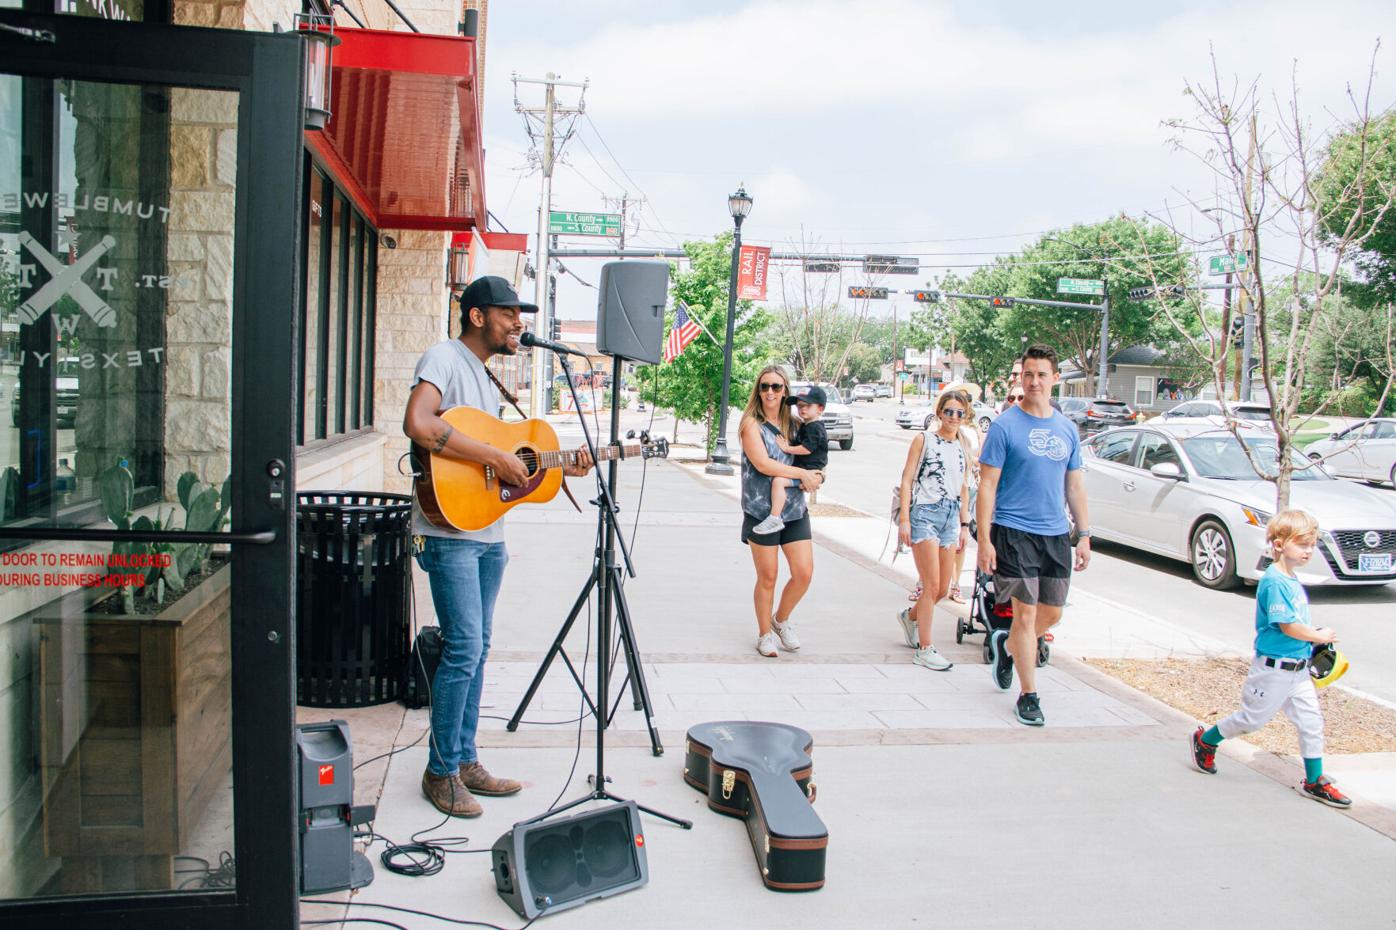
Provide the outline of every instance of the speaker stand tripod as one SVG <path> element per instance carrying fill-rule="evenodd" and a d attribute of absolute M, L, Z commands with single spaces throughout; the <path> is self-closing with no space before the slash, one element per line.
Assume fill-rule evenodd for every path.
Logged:
<path fill-rule="evenodd" d="M 591 792 L 525 822 L 537 821 L 593 800 L 626 801 L 608 791 L 605 773 L 605 733 L 624 693 L 624 682 L 613 706 L 609 704 L 609 680 L 611 617 L 614 609 L 636 711 L 643 710 L 654 756 L 663 755 L 663 747 L 653 721 L 653 713 L 622 583 L 622 571 L 636 575 L 618 520 L 614 494 L 618 476 L 618 463 L 612 458 L 605 478 L 597 465 L 598 538 L 604 541 L 595 549 L 592 572 L 519 705 L 506 727 L 514 732 L 555 657 L 561 654 L 596 721 L 596 770 L 590 777 Z M 562 645 L 576 619 L 586 606 L 593 588 L 599 588 L 595 700 L 586 693 L 585 686 Z M 556 356 L 564 373 L 577 410 L 587 448 L 596 462 L 597 449 L 580 404 L 571 368 L 564 353 Z M 613 356 L 610 444 L 619 445 L 619 407 L 614 398 L 620 387 L 621 356 Z M 692 822 L 638 804 L 643 812 L 691 830 Z M 616 564 L 616 544 L 619 544 L 624 565 Z"/>

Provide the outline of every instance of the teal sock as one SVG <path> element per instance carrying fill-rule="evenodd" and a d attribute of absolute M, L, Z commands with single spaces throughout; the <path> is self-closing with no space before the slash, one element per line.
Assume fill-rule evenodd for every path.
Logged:
<path fill-rule="evenodd" d="M 1307 758 L 1303 759 L 1305 771 L 1305 779 L 1307 783 L 1312 784 L 1316 783 L 1323 774 L 1323 762 L 1321 757 L 1317 758 Z"/>
<path fill-rule="evenodd" d="M 1224 739 L 1223 735 L 1219 732 L 1218 728 L 1214 725 L 1201 736 L 1201 740 L 1210 746 L 1215 747 L 1219 745 Z"/>

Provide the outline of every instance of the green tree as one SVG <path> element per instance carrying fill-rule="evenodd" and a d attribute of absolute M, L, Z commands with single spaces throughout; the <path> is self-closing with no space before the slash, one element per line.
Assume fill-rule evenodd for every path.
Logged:
<path fill-rule="evenodd" d="M 880 381 L 883 362 L 882 353 L 876 347 L 860 342 L 851 346 L 847 354 L 846 367 L 849 373 L 847 383 L 866 383 Z"/>
<path fill-rule="evenodd" d="M 1002 381 L 1011 370 L 1013 360 L 1021 353 L 1022 343 L 1020 336 L 1010 325 L 1013 321 L 1011 316 L 995 308 L 988 301 L 947 298 L 946 311 L 949 332 L 945 349 L 951 346 L 968 360 L 969 380 L 979 385 L 987 396 L 993 384 Z M 997 259 L 994 265 L 978 268 L 965 280 L 950 275 L 941 283 L 945 291 L 993 296 L 1009 294 L 1012 284 L 1011 260 Z"/>
<path fill-rule="evenodd" d="M 670 283 L 674 305 L 681 301 L 714 338 L 701 334 L 672 362 L 652 367 L 647 378 L 650 388 L 646 394 L 660 405 L 672 409 L 678 418 L 701 422 L 705 425 L 705 446 L 710 451 L 716 441 L 716 413 L 720 404 L 724 349 L 714 341 L 725 339 L 732 241 L 730 232 L 709 241 L 690 241 L 682 245 L 689 258 L 688 270 L 675 269 Z M 771 321 L 769 313 L 749 301 L 737 301 L 733 345 L 732 378 L 729 400 L 739 411 L 744 406 L 754 376 L 773 355 L 765 333 Z M 674 311 L 667 313 L 666 332 L 672 327 Z"/>
<path fill-rule="evenodd" d="M 1193 284 L 1192 268 L 1178 236 L 1161 225 L 1141 223 L 1122 216 L 1091 224 L 1082 224 L 1048 234 L 1029 247 L 1014 261 L 1010 295 L 1037 299 L 1085 302 L 1091 299 L 1057 294 L 1058 278 L 1105 279 L 1110 299 L 1108 354 L 1132 345 L 1167 343 L 1177 339 L 1166 320 L 1158 314 L 1155 300 L 1133 301 L 1126 296 L 1131 288 L 1160 284 Z M 1087 394 L 1095 394 L 1099 361 L 1101 316 L 1099 310 L 1021 305 L 1013 307 L 1007 329 L 1028 336 L 1028 342 L 1044 342 L 1054 346 L 1064 361 L 1069 361 L 1085 373 Z"/>
<path fill-rule="evenodd" d="M 1352 127 L 1330 141 L 1325 160 L 1317 175 L 1315 190 L 1325 238 L 1328 242 L 1354 235 L 1360 240 L 1353 262 L 1363 274 L 1376 302 L 1396 300 L 1396 209 L 1391 209 L 1391 198 L 1396 189 L 1396 113 L 1388 113 L 1384 118 Z M 1358 299 L 1365 297 L 1359 288 Z"/>

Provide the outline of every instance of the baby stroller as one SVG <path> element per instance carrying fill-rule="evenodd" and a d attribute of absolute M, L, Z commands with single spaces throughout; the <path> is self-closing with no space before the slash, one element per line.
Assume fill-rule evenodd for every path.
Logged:
<path fill-rule="evenodd" d="M 993 576 L 976 570 L 974 590 L 968 618 L 956 620 L 956 643 L 962 643 L 966 635 L 984 633 L 983 657 L 986 664 L 992 663 L 996 645 L 999 654 L 1006 654 L 1006 642 L 1013 617 L 1011 600 L 996 605 Z M 1040 668 L 1050 661 L 1050 645 L 1040 636 L 1037 645 L 1037 664 Z"/>

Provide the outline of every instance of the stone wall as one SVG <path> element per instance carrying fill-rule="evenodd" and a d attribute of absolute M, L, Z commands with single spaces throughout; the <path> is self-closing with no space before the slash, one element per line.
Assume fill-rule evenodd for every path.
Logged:
<path fill-rule="evenodd" d="M 238 99 L 236 93 L 176 88 L 171 97 L 171 141 L 172 163 L 169 228 L 169 272 L 176 283 L 169 291 L 166 313 L 165 476 L 166 497 L 172 497 L 179 474 L 192 470 L 203 482 L 219 486 L 230 472 L 232 295 Z"/>
<path fill-rule="evenodd" d="M 378 249 L 377 303 L 374 386 L 374 428 L 388 437 L 383 454 L 384 490 L 407 493 L 411 482 L 398 474 L 397 462 L 409 444 L 400 427 L 417 361 L 424 350 L 448 337 L 448 291 L 445 280 L 449 236 L 438 232 L 389 230 L 398 243 L 397 249 Z"/>

